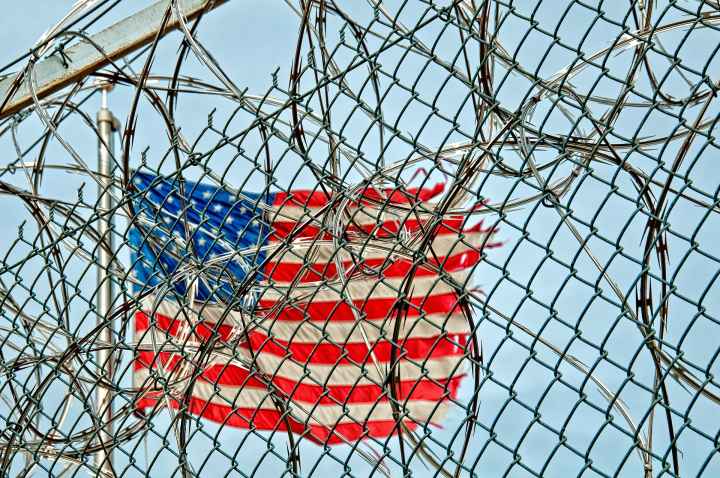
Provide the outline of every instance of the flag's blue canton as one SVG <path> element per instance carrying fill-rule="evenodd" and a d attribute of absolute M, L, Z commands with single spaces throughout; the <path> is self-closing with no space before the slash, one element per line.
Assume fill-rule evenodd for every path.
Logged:
<path fill-rule="evenodd" d="M 196 299 L 204 301 L 236 301 L 235 289 L 251 270 L 263 263 L 266 253 L 258 247 L 266 244 L 269 228 L 262 222 L 262 212 L 258 205 L 267 202 L 272 203 L 272 195 L 244 193 L 242 199 L 222 189 L 203 183 L 184 182 L 184 202 L 177 179 L 168 179 L 136 171 L 132 180 L 137 192 L 133 197 L 136 219 L 129 233 L 129 243 L 132 249 L 132 260 L 136 281 L 133 292 L 138 293 L 149 287 L 164 289 L 166 298 L 172 298 L 171 287 L 181 297 L 187 297 L 186 292 L 194 278 L 198 277 Z M 195 270 L 219 258 L 218 264 L 209 270 L 206 266 L 201 274 L 177 275 L 178 270 Z M 190 241 L 186 242 L 184 218 L 187 219 Z M 252 253 L 240 256 L 241 251 Z M 185 218 L 182 211 L 183 206 L 186 212 Z"/>

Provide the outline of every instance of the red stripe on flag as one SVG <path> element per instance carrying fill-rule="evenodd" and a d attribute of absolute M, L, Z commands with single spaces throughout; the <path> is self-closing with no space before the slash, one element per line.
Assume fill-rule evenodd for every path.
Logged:
<path fill-rule="evenodd" d="M 427 201 L 436 197 L 444 191 L 444 183 L 438 183 L 430 188 L 422 188 L 412 187 L 401 190 L 393 189 L 385 189 L 381 194 L 377 189 L 368 187 L 361 192 L 361 197 L 372 201 L 387 202 L 395 204 L 410 204 L 420 201 Z M 294 190 L 290 192 L 283 191 L 274 193 L 273 206 L 294 207 L 311 207 L 315 208 L 327 205 L 329 197 L 324 191 Z M 362 204 L 369 204 L 365 200 Z M 357 206 L 357 201 L 352 203 Z"/>
<path fill-rule="evenodd" d="M 371 363 L 373 359 L 382 362 L 390 362 L 393 347 L 389 339 L 371 343 L 371 349 L 364 343 L 348 343 L 347 338 L 341 337 L 316 343 L 282 340 L 257 331 L 249 332 L 249 344 L 245 341 L 246 337 L 235 334 L 235 341 L 232 345 L 250 349 L 257 353 L 266 353 L 281 357 L 289 356 L 298 362 L 329 365 L 339 365 Z M 449 356 L 462 356 L 465 352 L 468 341 L 467 336 L 458 334 L 450 337 L 443 336 L 438 328 L 438 335 L 434 337 L 417 338 L 400 336 L 397 344 L 395 356 L 416 361 L 422 361 L 428 358 L 437 358 Z M 224 325 L 214 327 L 206 324 L 198 324 L 192 329 L 182 330 L 190 337 L 197 340 L 206 340 L 214 337 L 218 340 L 230 344 L 232 336 L 232 326 Z M 165 332 L 172 337 L 180 336 L 182 321 L 156 314 L 154 324 L 155 329 Z M 149 328 L 149 317 L 143 313 L 137 313 L 136 332 L 140 335 Z M 386 328 L 392 330 L 392 324 L 386 324 Z"/>
<path fill-rule="evenodd" d="M 365 320 L 374 320 L 391 319 L 396 316 L 398 310 L 402 310 L 402 317 L 414 318 L 432 314 L 442 313 L 448 316 L 461 312 L 457 294 L 453 293 L 446 293 L 420 297 L 412 297 L 401 303 L 398 298 L 373 298 L 353 301 L 355 306 L 360 312 Z M 278 310 L 277 302 L 260 299 L 258 307 L 265 312 L 263 322 L 276 320 L 285 321 L 305 321 L 309 320 L 323 322 L 330 320 L 335 321 L 356 321 L 355 316 L 350 305 L 344 302 L 330 301 L 300 302 L 284 306 Z"/>
<path fill-rule="evenodd" d="M 284 262 L 268 262 L 265 266 L 265 276 L 270 280 L 278 282 L 290 282 L 296 280 L 300 283 L 314 282 L 337 277 L 337 268 L 334 262 L 326 263 L 305 264 Z M 371 269 L 385 278 L 398 278 L 405 277 L 414 267 L 412 262 L 405 259 L 367 259 L 359 263 L 348 261 L 343 261 L 343 267 L 346 273 L 361 272 Z M 429 266 L 440 267 L 447 272 L 452 272 L 466 269 L 476 264 L 480 259 L 482 252 L 472 250 L 446 257 L 429 258 L 427 262 L 428 266 L 423 266 L 415 267 L 414 276 L 420 277 L 437 276 L 437 272 L 429 268 Z"/>
<path fill-rule="evenodd" d="M 263 334 L 253 333 L 249 336 L 253 352 L 260 353 L 266 353 L 282 357 L 289 356 L 298 362 L 328 365 L 360 365 L 373 366 L 373 359 L 383 363 L 390 363 L 393 344 L 388 340 L 371 343 L 372 354 L 365 343 L 343 343 L 339 340 L 336 344 L 325 342 L 315 344 L 307 343 L 290 343 L 269 337 Z M 468 341 L 465 336 L 459 335 L 453 340 L 444 337 L 424 338 L 401 338 L 396 348 L 396 358 L 400 357 L 418 362 L 431 358 L 437 358 L 464 355 Z M 247 348 L 247 343 L 241 345 Z"/>
<path fill-rule="evenodd" d="M 209 402 L 192 396 L 183 407 L 175 398 L 168 400 L 173 409 L 184 409 L 188 412 L 228 426 L 249 429 L 271 431 L 271 430 L 286 431 L 287 428 L 280 412 L 274 410 L 247 408 L 238 408 Z M 393 420 L 371 420 L 362 424 L 356 423 L 341 423 L 331 428 L 312 424 L 307 426 L 289 417 L 291 431 L 297 434 L 305 434 L 306 438 L 319 444 L 333 444 L 351 443 L 369 437 L 384 438 L 397 433 L 397 426 Z M 136 408 L 143 409 L 154 407 L 157 402 L 164 404 L 164 400 L 152 398 L 142 398 L 136 401 Z M 416 423 L 406 422 L 406 426 L 411 430 L 416 429 Z"/>
<path fill-rule="evenodd" d="M 336 405 L 345 403 L 349 404 L 380 403 L 388 400 L 387 390 L 376 384 L 344 385 L 320 385 L 305 381 L 301 382 L 277 376 L 271 379 L 273 386 L 292 400 L 307 404 Z M 398 398 L 402 400 L 417 400 L 440 401 L 450 398 L 455 398 L 465 374 L 458 374 L 452 377 L 439 380 L 424 379 L 416 380 L 401 380 L 398 385 Z M 232 364 L 210 364 L 204 368 L 198 379 L 220 386 L 227 386 L 252 389 L 267 390 L 267 386 L 258 378 L 243 368 Z M 152 352 L 139 352 L 133 366 L 135 370 L 164 367 L 167 373 L 179 372 L 179 365 L 188 365 L 192 371 L 196 364 L 176 354 L 161 352 L 157 355 Z M 358 366 L 358 376 L 362 369 Z M 367 367 L 373 366 L 370 362 Z"/>
<path fill-rule="evenodd" d="M 411 214 L 401 220 L 385 221 L 374 223 L 357 224 L 350 222 L 340 231 L 340 235 L 349 234 L 359 234 L 370 235 L 374 238 L 394 238 L 402 229 L 411 233 L 420 233 L 426 231 L 431 220 L 427 218 L 418 219 Z M 327 241 L 331 240 L 336 236 L 330 232 L 329 226 L 321 227 L 317 225 L 319 221 L 308 221 L 313 217 L 308 214 L 302 221 L 285 221 L 278 217 L 272 224 L 272 231 L 269 236 L 269 242 L 278 242 L 290 237 L 294 239 L 306 239 L 310 238 Z M 457 236 L 460 241 L 465 233 L 486 232 L 491 233 L 492 229 L 483 229 L 482 223 L 478 223 L 472 226 L 463 229 L 467 221 L 464 217 L 444 219 L 435 229 L 433 237 L 448 235 Z"/>

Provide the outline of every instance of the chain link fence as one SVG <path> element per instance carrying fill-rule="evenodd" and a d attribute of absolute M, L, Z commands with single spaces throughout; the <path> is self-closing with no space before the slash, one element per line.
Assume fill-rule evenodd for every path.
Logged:
<path fill-rule="evenodd" d="M 43 60 L 71 62 L 65 51 L 129 13 L 127 2 L 83 2 L 20 58 L 0 70 L 0 76 L 33 92 L 30 106 L 9 112 L 10 95 L 0 99 L 2 237 L 0 251 L 0 466 L 3 476 L 510 476 L 719 476 L 720 431 L 718 365 L 720 234 L 717 132 L 720 2 L 704 1 L 343 1 L 321 0 L 266 4 L 230 1 L 185 19 L 181 2 L 163 2 L 163 25 L 174 19 L 178 28 L 48 96 L 33 93 Z"/>

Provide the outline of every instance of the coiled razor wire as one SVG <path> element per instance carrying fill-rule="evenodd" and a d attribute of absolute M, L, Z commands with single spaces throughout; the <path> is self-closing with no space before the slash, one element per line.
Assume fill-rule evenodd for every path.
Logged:
<path fill-rule="evenodd" d="M 720 476 L 720 384 L 717 379 L 720 348 L 720 251 L 718 109 L 720 3 L 714 0 L 659 1 L 365 1 L 300 0 L 268 5 L 266 34 L 282 39 L 263 89 L 246 86 L 251 65 L 234 63 L 232 54 L 205 38 L 219 28 L 227 40 L 247 21 L 237 12 L 261 6 L 232 0 L 217 10 L 188 21 L 175 1 L 168 1 L 164 19 L 179 18 L 180 29 L 47 97 L 34 96 L 33 105 L 0 118 L 2 215 L 1 304 L 0 467 L 3 476 L 643 476 Z M 182 181 L 200 181 L 234 192 L 324 191 L 336 198 L 334 220 L 319 224 L 331 237 L 328 247 L 347 248 L 341 233 L 351 220 L 347 210 L 366 188 L 397 190 L 443 182 L 447 186 L 429 213 L 436 218 L 461 217 L 494 230 L 503 247 L 485 248 L 462 292 L 473 344 L 463 349 L 467 375 L 444 420 L 412 431 L 401 427 L 391 437 L 336 445 L 315 443 L 300 434 L 229 427 L 168 406 L 139 412 L 133 404 L 143 390 L 132 383 L 132 363 L 141 346 L 134 338 L 132 317 L 138 306 L 127 231 L 142 220 L 133 205 L 135 172 Z M 64 49 L 111 22 L 120 1 L 80 2 L 25 55 L 0 71 L 31 83 L 39 59 L 63 54 Z M 99 91 L 111 87 L 112 112 L 120 119 L 110 178 L 94 166 L 99 132 L 95 122 Z M 95 303 L 102 287 L 96 274 L 102 253 L 110 258 L 104 270 L 115 289 L 110 310 L 101 314 Z M 409 257 L 428 237 L 400 229 L 389 246 Z M 198 364 L 221 349 L 212 342 L 193 348 L 179 340 L 174 345 Z M 178 272 L 200 278 L 217 273 L 226 257 L 204 266 L 184 262 Z M 98 388 L 110 394 L 113 410 L 99 411 Z M 147 232 L 146 240 L 161 248 L 174 239 Z M 152 290 L 160 297 L 172 288 L 171 278 Z M 182 387 L 190 387 L 197 374 L 186 370 Z M 96 361 L 100 350 L 107 350 L 112 365 Z M 280 411 L 291 407 L 268 389 Z M 112 463 L 97 464 L 98 453 L 112 456 Z M 235 53 L 258 46 L 232 44 Z M 284 31 L 280 15 L 296 29 Z M 175 401 L 184 394 L 167 386 Z M 230 284 L 247 293 L 249 284 Z M 257 249 L 236 252 L 249 258 Z"/>

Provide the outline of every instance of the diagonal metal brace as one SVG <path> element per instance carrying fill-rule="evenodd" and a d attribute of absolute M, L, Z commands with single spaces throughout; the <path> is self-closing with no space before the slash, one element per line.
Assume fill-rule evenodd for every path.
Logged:
<path fill-rule="evenodd" d="M 170 0 L 160 0 L 144 9 L 118 22 L 90 37 L 91 42 L 82 39 L 63 50 L 63 55 L 53 55 L 35 64 L 33 75 L 36 95 L 41 99 L 69 85 L 107 65 L 111 61 L 121 58 L 152 42 L 159 31 Z M 11 91 L 17 75 L 11 75 L 0 81 L 0 105 L 6 104 L 0 112 L 0 118 L 16 113 L 33 102 L 27 77 L 8 100 L 4 102 Z M 206 9 L 211 10 L 228 0 L 178 0 L 178 5 L 188 20 L 195 18 Z M 180 26 L 178 21 L 173 15 L 162 34 L 164 35 Z"/>

